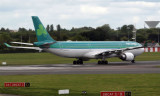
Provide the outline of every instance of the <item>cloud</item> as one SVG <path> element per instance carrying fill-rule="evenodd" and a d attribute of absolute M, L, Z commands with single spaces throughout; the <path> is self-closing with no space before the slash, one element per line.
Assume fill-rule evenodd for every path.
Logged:
<path fill-rule="evenodd" d="M 138 16 L 134 16 L 133 18 L 133 22 L 134 24 L 139 23 L 140 17 Z"/>
<path fill-rule="evenodd" d="M 106 14 L 108 13 L 108 9 L 105 7 L 96 6 L 86 5 L 81 5 L 80 8 L 81 12 L 84 13 L 90 14 L 94 15 L 95 13 L 95 15 Z"/>
<path fill-rule="evenodd" d="M 64 19 L 62 20 L 66 19 L 70 19 L 72 16 L 71 15 L 63 14 L 61 16 L 60 14 L 60 19 Z"/>
<path fill-rule="evenodd" d="M 20 15 L 19 13 L 14 13 L 13 17 L 17 18 L 21 16 Z"/>
<path fill-rule="evenodd" d="M 146 7 L 144 8 L 151 7 L 155 7 L 155 5 L 158 5 L 154 2 L 150 2 L 140 1 L 128 1 L 126 2 L 115 2 L 111 3 L 113 7 L 114 6 L 121 7 L 126 7 L 124 8 L 128 7 L 127 8 L 134 7 L 137 8 L 135 7 L 141 8 Z"/>
<path fill-rule="evenodd" d="M 144 1 L 136 0 L 62 0 L 26 0 L 28 1 L 22 0 L 1 0 L 0 7 L 0 14 L 1 27 L 7 27 L 11 29 L 18 29 L 19 27 L 32 28 L 33 30 L 33 26 L 32 21 L 30 16 L 35 15 L 39 16 L 44 25 L 51 24 L 55 25 L 60 24 L 64 27 L 68 28 L 69 29 L 73 27 L 80 27 L 87 26 L 96 27 L 100 26 L 104 24 L 110 24 L 111 27 L 115 29 L 125 24 L 131 24 L 136 23 L 136 24 L 138 28 L 142 28 L 146 19 L 147 18 L 151 19 L 152 18 L 155 20 L 160 20 L 160 4 L 159 0 L 142 0 Z"/>

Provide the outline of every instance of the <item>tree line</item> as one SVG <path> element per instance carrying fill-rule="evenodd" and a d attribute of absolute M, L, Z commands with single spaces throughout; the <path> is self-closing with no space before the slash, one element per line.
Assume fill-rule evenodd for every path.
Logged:
<path fill-rule="evenodd" d="M 46 26 L 46 29 L 53 38 L 58 41 L 64 41 L 68 40 L 77 41 L 128 41 L 128 40 L 132 41 L 133 33 L 132 33 L 134 26 L 132 25 L 124 25 L 120 27 L 119 26 L 116 30 L 111 28 L 110 27 L 108 24 L 103 25 L 96 28 L 88 27 L 75 28 L 73 27 L 69 30 L 61 27 L 60 24 L 54 27 L 53 24 Z M 0 30 L 0 51 L 1 53 L 12 52 L 37 52 L 33 50 L 17 49 L 8 48 L 4 45 L 5 41 L 7 43 L 13 42 L 11 41 L 18 42 L 23 42 L 32 43 L 37 41 L 35 31 L 31 29 L 20 28 L 16 31 L 18 32 L 14 32 L 8 28 L 3 28 L 3 26 Z M 136 35 L 137 41 L 137 42 L 141 43 L 146 42 L 158 42 L 158 38 L 160 29 L 159 28 L 155 28 L 149 29 L 144 28 L 142 29 L 137 29 Z"/>

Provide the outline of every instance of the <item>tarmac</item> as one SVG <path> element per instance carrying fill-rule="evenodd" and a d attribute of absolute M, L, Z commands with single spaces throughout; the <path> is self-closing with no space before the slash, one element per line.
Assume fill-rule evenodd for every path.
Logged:
<path fill-rule="evenodd" d="M 0 75 L 26 75 L 43 74 L 133 74 L 150 73 L 160 73 L 160 61 L 136 61 L 136 63 L 124 62 L 111 62 L 107 65 L 99 65 L 95 63 L 96 64 L 90 64 L 92 63 L 80 65 L 66 64 L 52 64 L 34 65 L 30 65 L 12 66 L 0 66 Z"/>

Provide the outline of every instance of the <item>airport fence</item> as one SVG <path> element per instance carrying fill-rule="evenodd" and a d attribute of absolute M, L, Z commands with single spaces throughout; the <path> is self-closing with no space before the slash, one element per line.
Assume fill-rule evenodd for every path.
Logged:
<path fill-rule="evenodd" d="M 145 47 L 144 50 L 144 52 L 160 52 L 160 47 Z"/>

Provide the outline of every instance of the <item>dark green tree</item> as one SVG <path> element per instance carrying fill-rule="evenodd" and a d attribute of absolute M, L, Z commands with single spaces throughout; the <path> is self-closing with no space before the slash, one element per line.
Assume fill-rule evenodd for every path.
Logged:
<path fill-rule="evenodd" d="M 60 32 L 61 31 L 61 27 L 59 23 L 57 26 L 57 31 Z"/>
<path fill-rule="evenodd" d="M 1 32 L 5 32 L 6 31 L 5 28 L 2 27 L 1 30 Z"/>
<path fill-rule="evenodd" d="M 58 39 L 59 40 L 61 40 L 61 27 L 59 23 L 57 26 Z"/>
<path fill-rule="evenodd" d="M 46 31 L 49 32 L 50 32 L 49 24 L 48 26 L 47 24 Z"/>
<path fill-rule="evenodd" d="M 54 30 L 53 24 L 51 25 L 50 26 L 50 32 L 53 32 Z"/>

